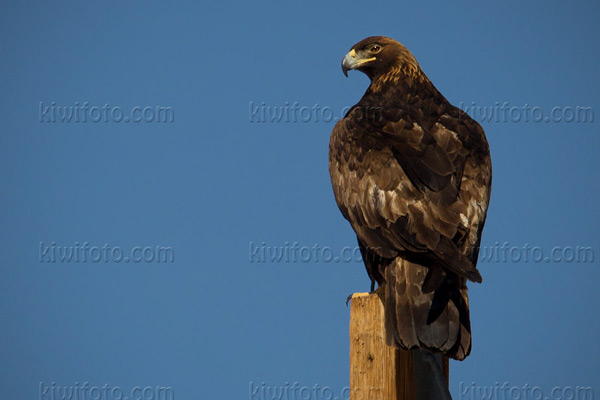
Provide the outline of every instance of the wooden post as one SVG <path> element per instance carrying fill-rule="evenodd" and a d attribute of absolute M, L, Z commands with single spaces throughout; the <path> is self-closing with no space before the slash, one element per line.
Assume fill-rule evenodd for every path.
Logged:
<path fill-rule="evenodd" d="M 415 357 L 422 357 L 419 353 L 412 351 L 405 351 L 386 344 L 383 303 L 378 293 L 356 293 L 352 296 L 351 303 L 350 332 L 350 400 L 410 400 L 417 399 L 417 386 L 415 382 Z M 444 356 L 442 365 L 447 387 L 449 374 L 448 359 Z"/>

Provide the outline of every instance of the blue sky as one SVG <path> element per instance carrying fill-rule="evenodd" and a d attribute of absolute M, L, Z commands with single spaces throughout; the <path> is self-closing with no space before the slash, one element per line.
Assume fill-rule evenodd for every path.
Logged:
<path fill-rule="evenodd" d="M 600 4 L 592 1 L 412 2 L 218 2 L 33 2 L 3 1 L 0 22 L 0 255 L 0 399 L 49 398 L 50 386 L 111 386 L 133 394 L 133 388 L 170 387 L 177 399 L 250 399 L 256 387 L 327 386 L 339 397 L 348 382 L 348 293 L 369 290 L 369 280 L 360 262 L 327 262 L 320 258 L 258 262 L 254 248 L 328 248 L 336 256 L 355 245 L 355 236 L 335 206 L 327 169 L 328 140 L 335 118 L 360 99 L 369 79 L 357 72 L 343 77 L 340 61 L 353 44 L 369 35 L 388 35 L 407 45 L 435 85 L 452 103 L 499 115 L 481 121 L 490 142 L 494 172 L 492 198 L 482 244 L 494 257 L 479 262 L 484 284 L 470 286 L 474 349 L 466 362 L 451 362 L 451 390 L 455 398 L 472 398 L 472 384 L 483 389 L 499 385 L 539 387 L 547 395 L 557 386 L 568 399 L 568 387 L 592 387 L 600 397 L 599 238 L 598 120 L 600 116 L 598 23 Z M 256 120 L 256 106 L 266 113 L 295 105 L 308 115 L 306 122 Z M 79 246 L 89 252 L 87 262 L 49 262 L 52 248 Z M 87 122 L 51 120 L 49 106 L 78 108 L 90 118 Z M 111 258 L 92 262 L 105 245 L 146 260 L 128 263 Z M 157 263 L 158 248 L 171 248 L 173 259 Z M 92 122 L 103 107 L 112 112 L 107 121 Z M 160 121 L 156 107 L 170 110 L 172 119 Z M 574 256 L 580 247 L 592 252 L 594 260 Z M 129 123 L 114 120 L 120 113 L 132 119 Z"/>

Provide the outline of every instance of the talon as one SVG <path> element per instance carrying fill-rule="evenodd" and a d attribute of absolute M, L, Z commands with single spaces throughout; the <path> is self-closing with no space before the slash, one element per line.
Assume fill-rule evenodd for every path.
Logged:
<path fill-rule="evenodd" d="M 348 304 L 352 298 L 353 294 L 350 294 L 347 298 L 345 303 L 346 305 L 347 307 L 348 305 Z"/>

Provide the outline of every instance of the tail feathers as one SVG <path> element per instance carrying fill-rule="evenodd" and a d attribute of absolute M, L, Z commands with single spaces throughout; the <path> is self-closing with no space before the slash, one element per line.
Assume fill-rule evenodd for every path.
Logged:
<path fill-rule="evenodd" d="M 407 350 L 411 349 L 424 348 L 441 353 L 451 358 L 462 360 L 469 355 L 471 347 L 471 338 L 467 292 L 466 287 L 458 276 L 451 272 L 447 273 L 440 282 L 436 282 L 437 288 L 433 289 L 425 284 L 430 268 L 398 258 L 385 268 L 385 280 L 384 295 L 386 332 L 388 343 Z"/>

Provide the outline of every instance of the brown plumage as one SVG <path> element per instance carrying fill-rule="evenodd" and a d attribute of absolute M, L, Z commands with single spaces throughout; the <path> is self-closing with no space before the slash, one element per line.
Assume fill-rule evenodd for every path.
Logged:
<path fill-rule="evenodd" d="M 343 60 L 342 67 L 345 75 L 349 69 L 359 69 L 371 79 L 371 84 L 362 98 L 332 130 L 329 152 L 329 169 L 337 205 L 356 233 L 367 271 L 374 287 L 376 281 L 383 289 L 388 341 L 404 349 L 426 348 L 459 360 L 467 357 L 472 346 L 466 280 L 481 282 L 481 276 L 476 267 L 479 245 L 489 203 L 492 171 L 488 145 L 483 129 L 465 113 L 448 102 L 429 80 L 409 51 L 394 39 L 379 36 L 367 38 L 355 45 Z"/>

